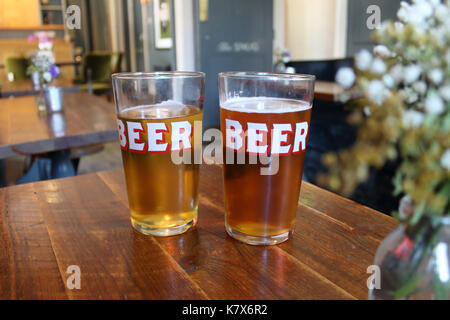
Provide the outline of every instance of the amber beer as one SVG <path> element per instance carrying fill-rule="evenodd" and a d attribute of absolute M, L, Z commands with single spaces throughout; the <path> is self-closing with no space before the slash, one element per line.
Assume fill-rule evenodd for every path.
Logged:
<path fill-rule="evenodd" d="M 234 159 L 238 159 L 239 153 L 245 153 L 245 164 L 233 163 L 226 163 L 224 167 L 224 179 L 226 215 L 226 224 L 227 232 L 232 236 L 249 244 L 273 244 L 281 242 L 287 239 L 291 231 L 296 214 L 305 157 L 305 150 L 311 114 L 311 104 L 303 101 L 278 98 L 252 98 L 232 99 L 221 106 L 220 111 L 224 153 L 233 152 Z M 259 161 L 255 164 L 250 163 L 249 156 L 258 154 L 270 157 L 278 157 L 278 171 L 272 175 L 261 175 L 261 168 L 268 166 Z"/>
<path fill-rule="evenodd" d="M 168 72 L 131 72 L 116 73 L 111 76 L 116 109 L 118 130 L 130 210 L 132 227 L 143 234 L 159 236 L 170 236 L 180 234 L 188 230 L 197 223 L 197 215 L 199 176 L 199 161 L 195 161 L 201 154 L 201 129 L 205 75 L 200 72 L 189 72 L 172 71 Z"/>
<path fill-rule="evenodd" d="M 140 106 L 122 110 L 118 115 L 118 122 L 123 162 L 125 173 L 132 223 L 134 227 L 144 233 L 150 229 L 154 235 L 160 229 L 163 235 L 168 235 L 167 230 L 176 227 L 185 228 L 196 223 L 197 217 L 199 174 L 199 165 L 191 161 L 187 163 L 175 164 L 171 158 L 171 152 L 181 152 L 188 150 L 193 156 L 196 146 L 195 142 L 194 126 L 196 121 L 202 121 L 202 112 L 199 108 L 191 106 L 165 104 L 153 106 Z M 180 138 L 173 139 L 173 128 L 178 129 L 177 134 Z M 181 139 L 184 133 L 189 139 L 189 146 L 185 145 L 186 140 Z M 181 130 L 178 124 L 182 125 Z M 177 233 L 177 229 L 172 231 Z"/>

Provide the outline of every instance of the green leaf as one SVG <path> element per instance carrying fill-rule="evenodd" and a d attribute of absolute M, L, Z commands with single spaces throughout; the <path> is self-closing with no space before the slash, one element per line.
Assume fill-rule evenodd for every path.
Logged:
<path fill-rule="evenodd" d="M 447 206 L 449 201 L 450 189 L 450 181 L 447 181 L 441 189 L 439 190 L 438 195 L 440 197 L 442 197 L 442 199 L 445 199 L 444 206 L 443 204 L 442 212 L 437 213 L 440 214 L 449 214 L 449 212 L 443 212 Z"/>
<path fill-rule="evenodd" d="M 419 284 L 423 277 L 423 275 L 415 275 L 417 276 L 413 277 L 408 281 L 401 287 L 394 292 L 393 293 L 394 299 L 398 299 L 403 298 L 415 292 L 417 288 L 418 284 Z"/>
<path fill-rule="evenodd" d="M 394 188 L 393 194 L 394 196 L 398 196 L 403 190 L 402 183 L 402 172 L 399 170 L 397 170 L 397 171 L 392 182 L 393 182 Z"/>
<path fill-rule="evenodd" d="M 410 220 L 410 224 L 413 225 L 415 225 L 420 219 L 425 209 L 426 202 L 424 201 L 423 200 L 420 204 L 415 207 L 413 215 Z"/>
<path fill-rule="evenodd" d="M 397 220 L 402 220 L 398 211 L 396 210 L 394 211 L 392 211 L 391 214 L 392 217 Z"/>

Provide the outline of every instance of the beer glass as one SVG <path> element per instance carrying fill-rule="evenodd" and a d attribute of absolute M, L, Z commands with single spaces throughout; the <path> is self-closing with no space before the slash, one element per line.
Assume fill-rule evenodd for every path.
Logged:
<path fill-rule="evenodd" d="M 144 234 L 159 236 L 168 236 L 183 233 L 196 224 L 197 218 L 199 174 L 199 162 L 194 161 L 194 155 L 201 151 L 202 117 L 204 90 L 204 74 L 197 72 L 156 72 L 154 73 L 117 73 L 112 75 L 113 90 L 118 120 L 118 128 L 132 224 L 134 228 Z"/>
<path fill-rule="evenodd" d="M 277 244 L 287 240 L 291 234 L 298 204 L 313 98 L 315 76 L 310 75 L 243 72 L 219 73 L 219 89 L 221 128 L 223 139 L 224 167 L 224 196 L 226 213 L 225 220 L 226 231 L 232 237 L 249 244 L 260 245 Z"/>

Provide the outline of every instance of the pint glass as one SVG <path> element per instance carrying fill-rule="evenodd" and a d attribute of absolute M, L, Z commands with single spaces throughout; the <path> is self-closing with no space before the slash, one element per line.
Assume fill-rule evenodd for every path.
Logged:
<path fill-rule="evenodd" d="M 195 152 L 201 152 L 202 114 L 204 91 L 204 74 L 191 72 L 158 72 L 156 73 L 118 73 L 112 75 L 113 88 L 118 120 L 118 128 L 132 224 L 134 228 L 142 233 L 159 236 L 168 236 L 182 233 L 196 224 L 197 218 L 199 174 L 199 162 L 194 159 Z"/>
<path fill-rule="evenodd" d="M 234 238 L 249 244 L 264 245 L 280 243 L 288 239 L 291 234 L 298 204 L 312 107 L 315 77 L 310 75 L 239 72 L 219 73 L 220 114 L 224 156 L 224 196 L 226 213 L 225 224 L 227 233 Z"/>

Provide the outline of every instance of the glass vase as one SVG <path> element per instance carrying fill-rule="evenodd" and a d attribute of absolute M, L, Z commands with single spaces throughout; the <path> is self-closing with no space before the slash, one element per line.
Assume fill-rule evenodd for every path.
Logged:
<path fill-rule="evenodd" d="M 40 113 L 45 113 L 46 111 L 46 107 L 44 95 L 47 88 L 47 85 L 41 83 L 39 89 L 38 96 L 37 94 L 35 103 L 37 108 Z"/>
<path fill-rule="evenodd" d="M 375 300 L 408 299 L 448 299 L 450 290 L 450 263 L 449 259 L 450 223 L 450 216 L 423 216 L 416 225 L 412 226 L 402 224 L 384 239 L 378 248 L 375 257 L 374 264 L 379 267 L 380 275 L 379 288 L 369 289 L 369 299 Z"/>

